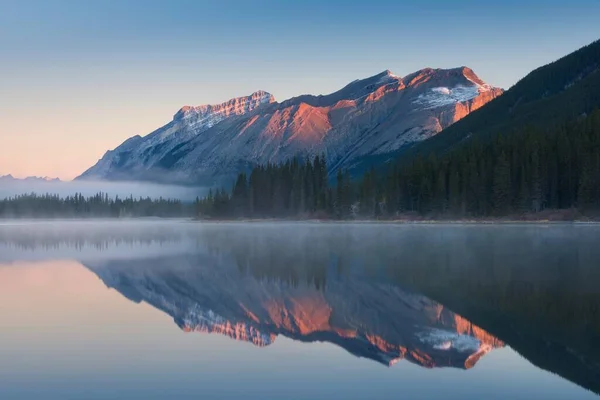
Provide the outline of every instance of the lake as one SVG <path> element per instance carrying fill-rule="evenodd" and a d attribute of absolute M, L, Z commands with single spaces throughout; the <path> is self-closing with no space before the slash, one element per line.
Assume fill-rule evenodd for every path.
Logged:
<path fill-rule="evenodd" d="M 349 399 L 406 398 L 415 399 L 595 399 L 600 392 L 600 225 L 418 225 L 327 223 L 204 223 L 155 220 L 107 221 L 0 221 L 0 399 L 168 399 L 181 398 L 240 399 Z"/>

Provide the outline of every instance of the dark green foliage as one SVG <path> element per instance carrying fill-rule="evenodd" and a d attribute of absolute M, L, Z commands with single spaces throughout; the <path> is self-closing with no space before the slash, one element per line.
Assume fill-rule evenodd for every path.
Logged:
<path fill-rule="evenodd" d="M 512 197 L 511 196 L 512 189 L 511 184 L 511 164 L 507 158 L 506 154 L 503 152 L 496 158 L 492 178 L 493 183 L 492 202 L 493 208 L 498 215 L 506 215 L 510 210 Z M 467 174 L 471 171 L 464 171 Z"/>
<path fill-rule="evenodd" d="M 344 216 L 348 215 L 350 208 L 350 194 L 352 190 L 348 177 L 341 174 L 343 184 L 339 186 L 342 193 L 332 191 L 327 182 L 328 171 L 324 156 L 317 156 L 313 159 L 302 161 L 294 159 L 282 164 L 275 165 L 271 164 L 255 167 L 248 177 L 244 172 L 239 175 L 230 194 L 222 190 L 213 191 L 205 198 L 199 201 L 199 215 L 205 217 L 231 218 L 242 217 L 262 218 L 275 217 L 322 216 L 330 215 L 337 213 Z"/>
<path fill-rule="evenodd" d="M 79 192 L 72 196 L 62 197 L 52 194 L 38 195 L 33 193 L 7 198 L 0 201 L 0 218 L 99 218 L 110 217 L 114 218 L 123 217 L 183 217 L 197 214 L 199 200 L 194 204 L 186 204 L 178 200 L 170 199 L 133 198 L 129 197 L 122 199 L 118 196 L 110 199 L 106 193 L 99 193 L 93 196 L 85 197 Z"/>
<path fill-rule="evenodd" d="M 445 215 L 461 217 L 503 216 L 520 212 L 537 212 L 547 209 L 579 208 L 591 212 L 600 211 L 600 111 L 596 110 L 589 115 L 550 129 L 528 128 L 504 136 L 500 135 L 495 140 L 483 145 L 474 140 L 470 141 L 438 158 L 432 156 L 426 160 L 418 156 L 412 163 L 393 169 L 383 184 L 383 195 L 373 195 L 373 172 L 367 173 L 360 186 L 360 193 L 370 194 L 360 202 L 365 202 L 367 215 L 376 215 L 371 212 L 372 201 L 392 200 L 385 209 L 392 213 L 412 211 L 425 215 L 438 216 Z"/>

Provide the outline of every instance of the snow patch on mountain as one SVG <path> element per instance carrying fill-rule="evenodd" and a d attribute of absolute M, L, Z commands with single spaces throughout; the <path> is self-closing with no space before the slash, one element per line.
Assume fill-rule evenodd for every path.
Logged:
<path fill-rule="evenodd" d="M 386 70 L 380 74 L 381 76 L 379 80 L 378 81 L 379 84 L 384 84 L 389 83 L 396 82 L 401 79 L 401 78 L 393 73 L 389 70 Z"/>
<path fill-rule="evenodd" d="M 453 88 L 443 87 L 435 87 L 424 93 L 419 95 L 414 101 L 414 104 L 420 105 L 425 109 L 433 109 L 471 100 L 478 96 L 482 92 L 490 90 L 489 86 L 477 85 L 476 84 L 472 86 L 459 85 Z"/>

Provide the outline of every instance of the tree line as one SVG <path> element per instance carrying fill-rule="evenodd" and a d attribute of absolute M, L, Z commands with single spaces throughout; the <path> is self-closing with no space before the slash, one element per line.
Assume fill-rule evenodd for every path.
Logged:
<path fill-rule="evenodd" d="M 239 174 L 231 192 L 221 189 L 209 192 L 208 196 L 197 202 L 197 212 L 202 217 L 252 217 L 257 218 L 280 217 L 317 216 L 323 217 L 334 215 L 344 207 L 349 208 L 351 199 L 351 187 L 349 175 L 338 175 L 338 185 L 336 191 L 328 182 L 328 172 L 325 157 L 321 155 L 312 159 L 301 160 L 296 158 L 280 164 L 269 164 L 253 168 L 249 174 L 243 173 Z"/>
<path fill-rule="evenodd" d="M 549 128 L 527 127 L 497 137 L 490 141 L 481 142 L 475 137 L 440 157 L 433 155 L 417 158 L 407 165 L 398 165 L 387 175 L 383 190 L 376 197 L 375 201 L 393 213 L 410 211 L 425 215 L 444 215 L 484 217 L 513 215 L 520 213 L 535 213 L 547 209 L 563 209 L 576 208 L 588 213 L 600 210 L 600 112 L 596 110 L 587 116 Z"/>
<path fill-rule="evenodd" d="M 348 172 L 339 170 L 333 180 L 328 179 L 329 173 L 324 155 L 304 160 L 295 159 L 279 164 L 269 164 L 253 168 L 249 174 L 240 173 L 231 191 L 219 189 L 196 203 L 196 213 L 202 217 L 240 217 L 263 218 L 267 217 L 372 218 L 387 218 L 410 214 L 428 217 L 500 217 L 539 212 L 545 210 L 576 209 L 587 214 L 594 214 L 600 211 L 600 112 L 596 109 L 588 115 L 550 127 L 523 127 L 498 136 L 491 140 L 478 141 L 476 136 L 438 157 L 433 153 L 425 157 L 419 156 L 408 162 L 396 164 L 386 171 L 370 169 L 359 181 L 351 182 Z"/>
<path fill-rule="evenodd" d="M 109 217 L 113 218 L 124 217 L 182 217 L 194 215 L 195 209 L 192 203 L 186 204 L 179 200 L 159 198 L 155 199 L 147 198 L 133 198 L 133 196 L 122 198 L 118 196 L 110 197 L 105 193 L 100 192 L 95 195 L 86 197 L 79 193 L 69 196 L 63 197 L 53 194 L 45 194 L 39 195 L 34 193 L 15 196 L 0 200 L 0 218 L 21 218 L 25 217 L 32 218 L 76 217 L 95 217 L 100 218 Z"/>

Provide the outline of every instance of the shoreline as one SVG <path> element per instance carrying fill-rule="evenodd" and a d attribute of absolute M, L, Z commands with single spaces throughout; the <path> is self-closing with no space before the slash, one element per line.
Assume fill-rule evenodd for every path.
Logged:
<path fill-rule="evenodd" d="M 591 225 L 600 224 L 600 220 L 503 220 L 475 220 L 471 219 L 465 220 L 381 220 L 371 219 L 349 220 L 315 219 L 191 219 L 190 222 L 205 223 L 229 223 L 233 224 L 238 223 L 303 223 L 326 224 L 378 224 L 401 225 L 441 225 L 445 224 L 450 225 Z"/>
<path fill-rule="evenodd" d="M 575 209 L 548 209 L 537 213 L 513 213 L 508 215 L 495 217 L 459 217 L 441 216 L 437 219 L 434 215 L 423 216 L 412 213 L 408 213 L 378 218 L 364 218 L 360 217 L 343 219 L 330 218 L 319 214 L 305 214 L 294 217 L 274 218 L 247 218 L 241 217 L 235 218 L 202 218 L 202 216 L 194 217 L 193 221 L 210 222 L 247 222 L 251 223 L 262 222 L 304 222 L 325 223 L 329 222 L 340 223 L 361 223 L 408 224 L 422 225 L 433 224 L 476 224 L 489 225 L 512 224 L 595 224 L 600 223 L 599 215 L 586 215 Z"/>
<path fill-rule="evenodd" d="M 239 224 L 244 223 L 250 224 L 271 223 L 299 223 L 322 224 L 376 224 L 399 225 L 593 225 L 600 224 L 600 219 L 575 219 L 571 220 L 565 219 L 561 220 L 539 219 L 423 219 L 347 219 L 291 218 L 241 218 L 237 219 L 229 218 L 222 219 L 210 218 L 205 219 L 193 217 L 101 217 L 78 218 L 64 217 L 52 217 L 38 218 L 24 217 L 22 218 L 0 218 L 0 224 L 20 223 L 65 222 L 149 222 L 165 221 L 195 223 Z"/>

